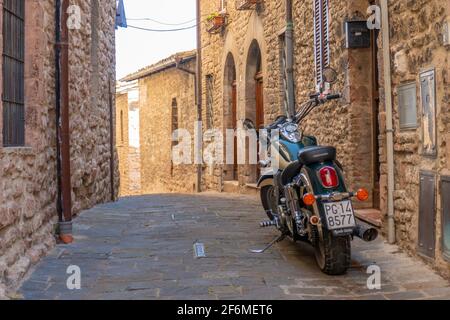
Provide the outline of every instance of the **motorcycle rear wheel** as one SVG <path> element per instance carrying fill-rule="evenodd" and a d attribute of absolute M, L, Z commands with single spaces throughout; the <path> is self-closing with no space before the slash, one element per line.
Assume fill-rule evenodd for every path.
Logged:
<path fill-rule="evenodd" d="M 260 193 L 261 201 L 264 208 L 268 217 L 271 221 L 274 220 L 274 216 L 270 212 L 276 213 L 277 211 L 277 206 L 276 199 L 275 190 L 274 186 L 268 185 L 270 186 L 265 186 L 261 188 Z"/>
<path fill-rule="evenodd" d="M 314 245 L 316 262 L 323 273 L 330 275 L 341 275 L 346 273 L 351 264 L 351 240 L 350 236 L 336 237 L 328 230 L 323 230 L 323 240 L 318 239 Z"/>

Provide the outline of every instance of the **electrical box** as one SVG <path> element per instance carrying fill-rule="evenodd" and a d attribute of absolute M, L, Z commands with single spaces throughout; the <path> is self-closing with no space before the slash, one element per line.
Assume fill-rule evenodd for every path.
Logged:
<path fill-rule="evenodd" d="M 370 48 L 371 44 L 371 33 L 367 25 L 367 21 L 346 21 L 345 24 L 346 46 L 347 49 L 360 48 Z"/>

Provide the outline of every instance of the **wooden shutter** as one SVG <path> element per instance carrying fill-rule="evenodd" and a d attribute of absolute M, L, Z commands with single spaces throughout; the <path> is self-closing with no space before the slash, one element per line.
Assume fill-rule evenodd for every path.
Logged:
<path fill-rule="evenodd" d="M 6 147 L 19 146 L 23 146 L 25 142 L 25 129 L 24 125 L 25 121 L 24 106 L 24 72 L 25 38 L 24 21 L 25 11 L 25 0 L 5 0 L 3 6 L 3 91 L 2 95 L 3 109 L 3 145 Z"/>
<path fill-rule="evenodd" d="M 316 78 L 316 84 L 319 89 L 322 82 L 323 70 L 330 65 L 330 58 L 329 35 L 329 0 L 314 0 L 314 42 L 315 50 L 314 54 L 315 58 Z"/>

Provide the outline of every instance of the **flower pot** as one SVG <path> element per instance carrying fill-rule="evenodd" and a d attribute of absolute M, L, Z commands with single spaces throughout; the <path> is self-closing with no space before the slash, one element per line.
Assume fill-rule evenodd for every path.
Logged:
<path fill-rule="evenodd" d="M 212 22 L 215 28 L 218 28 L 223 26 L 225 22 L 225 18 L 222 16 L 217 16 L 213 18 Z"/>

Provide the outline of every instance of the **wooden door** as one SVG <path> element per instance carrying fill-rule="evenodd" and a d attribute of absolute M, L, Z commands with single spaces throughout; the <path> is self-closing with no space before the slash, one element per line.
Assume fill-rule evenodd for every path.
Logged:
<path fill-rule="evenodd" d="M 260 129 L 263 125 L 264 127 L 264 108 L 263 87 L 263 80 L 262 73 L 258 72 L 255 77 L 256 83 L 256 122 L 255 124 L 257 129 Z"/>
<path fill-rule="evenodd" d="M 237 127 L 237 83 L 235 80 L 232 84 L 232 100 L 231 98 L 232 104 L 232 122 L 233 130 L 236 131 Z M 238 150 L 237 146 L 238 142 L 237 139 L 237 135 L 235 135 L 234 138 L 234 153 L 233 174 L 233 180 L 238 180 L 238 156 L 237 154 Z"/>
<path fill-rule="evenodd" d="M 264 108 L 263 85 L 263 80 L 262 73 L 258 72 L 255 77 L 256 85 L 256 120 L 255 124 L 258 131 L 260 129 L 265 126 L 264 125 Z M 260 144 L 258 142 L 257 148 L 257 152 L 258 154 L 257 159 L 259 163 L 260 157 Z M 259 165 L 257 165 L 257 177 L 259 177 L 261 172 L 260 169 Z"/>

